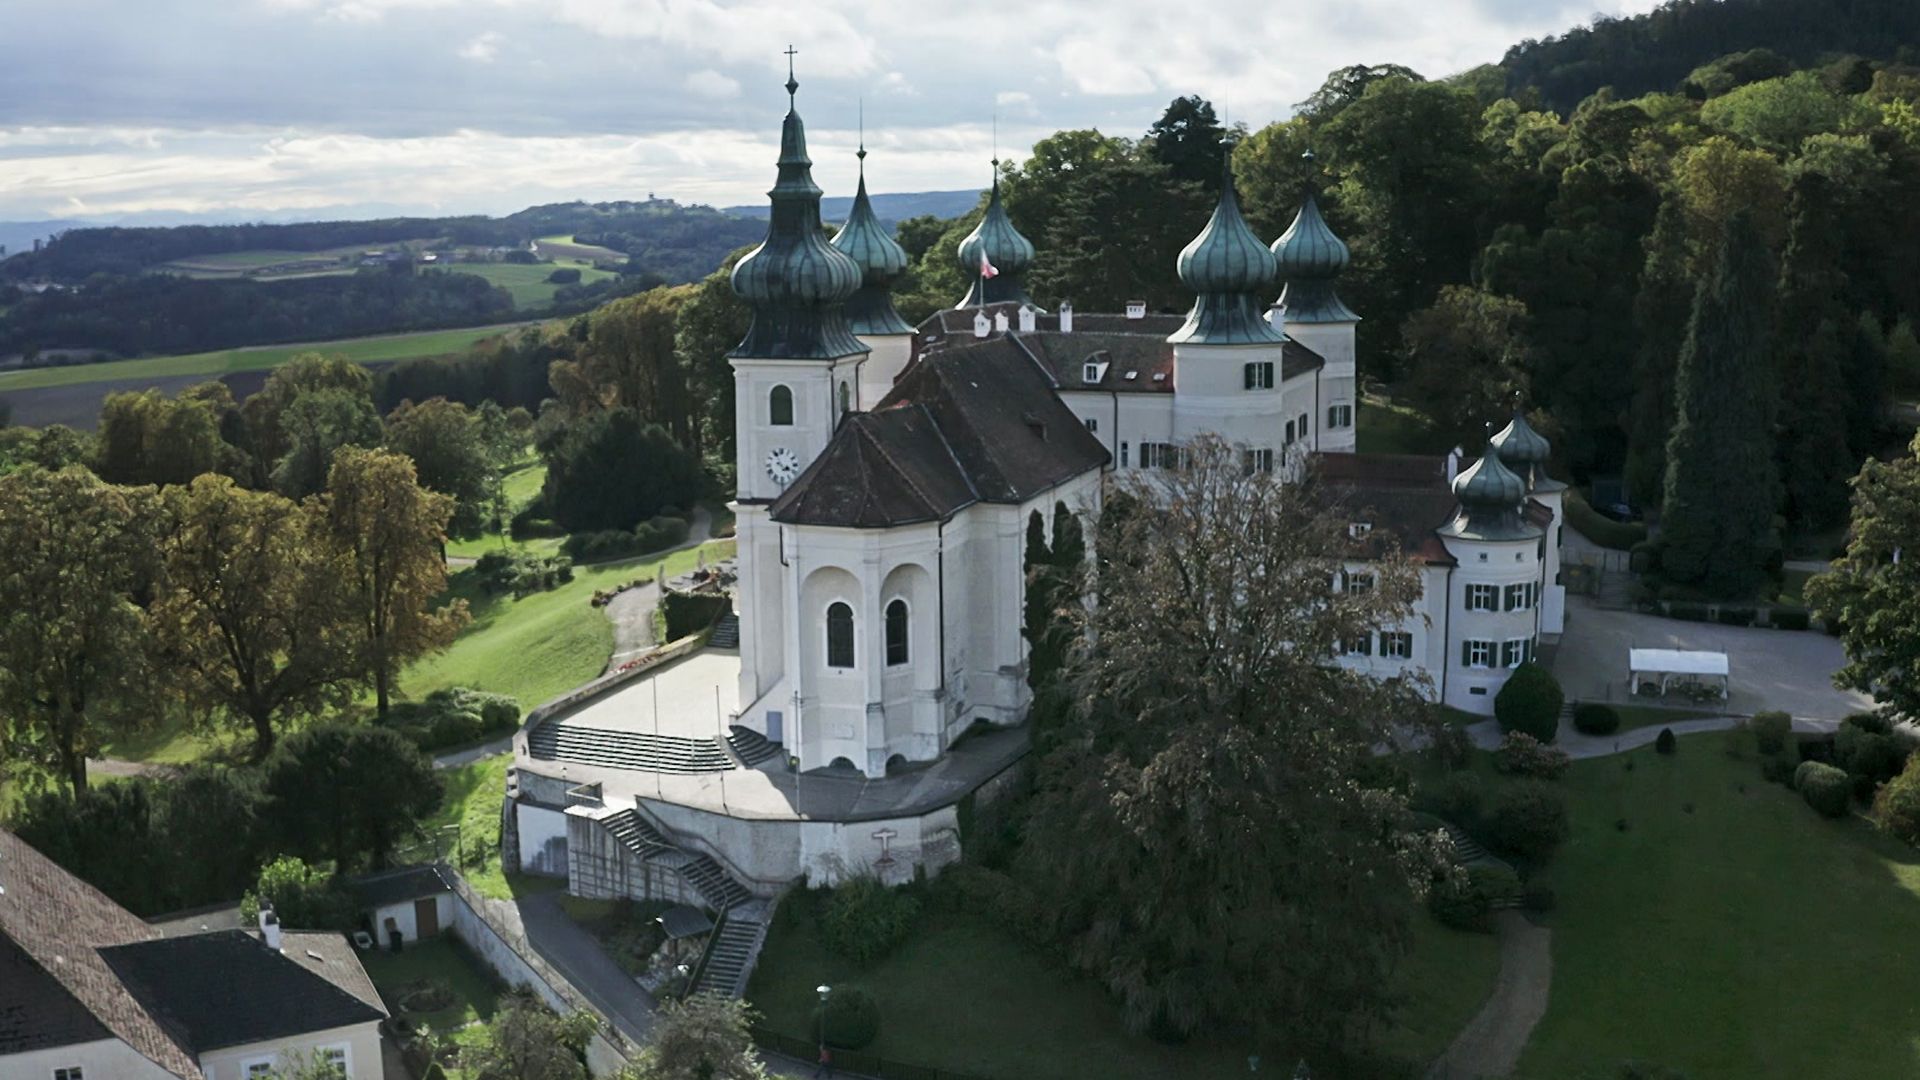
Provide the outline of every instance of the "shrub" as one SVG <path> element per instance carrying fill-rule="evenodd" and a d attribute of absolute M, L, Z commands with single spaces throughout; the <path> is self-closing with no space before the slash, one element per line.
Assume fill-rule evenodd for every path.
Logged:
<path fill-rule="evenodd" d="M 1576 706 L 1573 713 L 1573 720 L 1575 728 L 1582 733 L 1597 736 L 1612 734 L 1620 728 L 1621 719 L 1617 711 L 1608 705 L 1600 703 L 1583 703 Z"/>
<path fill-rule="evenodd" d="M 1435 883 L 1428 896 L 1429 911 L 1443 924 L 1456 929 L 1489 933 L 1492 929 L 1490 917 L 1495 900 L 1521 896 L 1521 884 L 1510 868 L 1482 864 L 1448 875 Z"/>
<path fill-rule="evenodd" d="M 1756 616 L 1755 608 L 1740 606 L 1721 606 L 1718 611 L 1718 621 L 1723 624 L 1737 626 L 1750 626 L 1754 623 Z"/>
<path fill-rule="evenodd" d="M 1455 824 L 1468 825 L 1478 820 L 1484 798 L 1483 784 L 1479 775 L 1468 770 L 1447 774 L 1434 781 L 1420 784 L 1413 793 L 1412 804 L 1415 809 L 1421 810 Z"/>
<path fill-rule="evenodd" d="M 1769 623 L 1774 629 L 1801 631 L 1809 629 L 1811 622 L 1810 614 L 1805 608 L 1789 607 L 1776 607 L 1769 613 Z"/>
<path fill-rule="evenodd" d="M 931 897 L 936 904 L 956 914 L 984 915 L 996 925 L 1008 929 L 1027 943 L 1038 945 L 1049 942 L 1048 914 L 1025 885 L 1011 875 L 967 861 L 946 868 L 934 881 Z"/>
<path fill-rule="evenodd" d="M 1882 828 L 1910 844 L 1920 844 L 1920 756 L 1910 756 L 1900 774 L 1883 786 L 1874 801 L 1872 813 Z"/>
<path fill-rule="evenodd" d="M 1523 732 L 1544 743 L 1552 741 L 1557 733 L 1558 719 L 1564 699 L 1562 689 L 1551 673 L 1537 663 L 1527 662 L 1516 669 L 1495 697 L 1495 715 L 1502 732 Z"/>
<path fill-rule="evenodd" d="M 1659 569 L 1659 547 L 1651 541 L 1643 540 L 1632 545 L 1630 552 L 1629 568 L 1633 573 L 1642 575 L 1657 573 Z"/>
<path fill-rule="evenodd" d="M 687 521 L 681 518 L 662 515 L 639 525 L 634 531 L 635 546 L 640 554 L 648 554 L 666 549 L 682 543 L 688 537 L 689 527 Z"/>
<path fill-rule="evenodd" d="M 283 929 L 349 930 L 355 921 L 355 906 L 351 897 L 335 877 L 331 863 L 308 864 L 296 857 L 283 855 L 262 867 L 255 886 L 242 897 L 241 916 L 251 925 L 257 925 L 257 917 L 263 902 L 270 903 Z"/>
<path fill-rule="evenodd" d="M 1545 860 L 1569 835 L 1569 823 L 1565 799 L 1556 787 L 1539 780 L 1526 779 L 1514 782 L 1499 791 L 1492 802 L 1487 821 L 1487 834 L 1496 846 L 1531 860 Z"/>
<path fill-rule="evenodd" d="M 1800 764 L 1793 774 L 1793 787 L 1802 794 L 1804 800 L 1818 812 L 1827 817 L 1839 817 L 1845 814 L 1849 806 L 1852 792 L 1852 782 L 1842 769 L 1819 762 L 1809 761 Z"/>
<path fill-rule="evenodd" d="M 582 275 L 581 270 L 576 267 L 567 267 L 554 270 L 546 278 L 547 282 L 559 285 L 576 284 L 580 282 Z"/>
<path fill-rule="evenodd" d="M 471 571 L 481 589 L 491 595 L 510 594 L 517 598 L 552 589 L 573 580 L 572 559 L 566 555 L 542 556 L 532 553 L 496 550 L 488 552 L 479 557 Z"/>
<path fill-rule="evenodd" d="M 1494 755 L 1495 765 L 1501 772 L 1549 780 L 1557 778 L 1565 772 L 1571 760 L 1567 753 L 1554 747 L 1546 746 L 1530 735 L 1520 731 L 1509 732 Z"/>
<path fill-rule="evenodd" d="M 1677 748 L 1677 740 L 1671 728 L 1662 728 L 1655 741 L 1656 752 L 1663 755 L 1671 755 L 1675 753 Z"/>
<path fill-rule="evenodd" d="M 1761 754 L 1760 765 L 1762 778 L 1768 782 L 1791 785 L 1796 769 L 1795 762 L 1783 753 Z"/>
<path fill-rule="evenodd" d="M 1668 616 L 1675 619 L 1690 621 L 1706 621 L 1708 617 L 1708 609 L 1705 605 L 1693 603 L 1669 603 L 1667 611 Z"/>
<path fill-rule="evenodd" d="M 1853 728 L 1867 733 L 1889 735 L 1893 730 L 1892 723 L 1886 718 L 1876 713 L 1861 712 L 1848 715 L 1842 722 L 1842 729 Z"/>
<path fill-rule="evenodd" d="M 828 949 L 861 966 L 865 966 L 883 957 L 905 939 L 919 910 L 919 901 L 906 891 L 888 888 L 875 877 L 852 878 L 834 889 L 823 908 L 820 920 L 821 939 Z"/>
<path fill-rule="evenodd" d="M 1556 904 L 1556 895 L 1551 887 L 1540 884 L 1529 884 L 1525 887 L 1522 897 L 1522 905 L 1526 910 L 1537 913 L 1551 912 Z"/>
<path fill-rule="evenodd" d="M 664 641 L 673 641 L 704 630 L 713 625 L 732 606 L 728 596 L 714 594 L 665 592 L 659 608 L 665 623 Z"/>
<path fill-rule="evenodd" d="M 394 729 L 424 752 L 482 740 L 492 735 L 505 734 L 518 726 L 522 711 L 514 697 L 463 687 L 452 687 L 433 692 L 420 702 L 394 703 L 383 725 Z"/>
<path fill-rule="evenodd" d="M 598 530 L 598 531 L 574 533 L 568 536 L 561 546 L 561 551 L 578 563 L 599 562 L 634 557 L 640 553 L 634 534 L 624 530 Z"/>
<path fill-rule="evenodd" d="M 856 1051 L 870 1044 L 878 1034 L 880 1023 L 879 1008 L 872 996 L 862 988 L 851 986 L 833 988 L 824 1007 L 816 1004 L 812 1010 L 811 1027 L 829 1046 Z"/>
<path fill-rule="evenodd" d="M 1836 734 L 1834 752 L 1836 764 L 1852 777 L 1856 795 L 1863 799 L 1870 799 L 1875 788 L 1899 774 L 1904 767 L 1908 754 L 1908 747 L 1892 735 L 1873 732 L 1844 723 Z"/>
<path fill-rule="evenodd" d="M 1754 733 L 1759 752 L 1763 754 L 1778 754 L 1784 751 L 1792 729 L 1790 715 L 1782 711 L 1763 711 L 1754 715 L 1748 725 Z"/>

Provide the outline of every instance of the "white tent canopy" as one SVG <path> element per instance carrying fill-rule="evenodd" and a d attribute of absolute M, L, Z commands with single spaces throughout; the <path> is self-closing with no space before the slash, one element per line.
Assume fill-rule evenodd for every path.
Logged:
<path fill-rule="evenodd" d="M 1660 692 L 1664 694 L 1670 682 L 1675 680 L 1712 685 L 1711 680 L 1718 680 L 1719 695 L 1724 699 L 1728 693 L 1729 662 L 1726 653 L 1709 651 L 1635 648 L 1629 650 L 1629 691 L 1637 690 L 1643 677 L 1658 680 Z"/>

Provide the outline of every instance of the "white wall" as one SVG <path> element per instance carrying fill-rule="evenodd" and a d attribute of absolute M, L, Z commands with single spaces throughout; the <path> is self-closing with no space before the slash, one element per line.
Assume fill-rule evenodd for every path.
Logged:
<path fill-rule="evenodd" d="M 211 1051 L 201 1056 L 200 1065 L 208 1080 L 245 1080 L 247 1066 L 257 1063 L 269 1063 L 276 1068 L 288 1063 L 287 1054 L 311 1054 L 324 1047 L 341 1047 L 347 1051 L 347 1067 L 349 1080 L 384 1080 L 384 1066 L 380 1049 L 377 1022 L 368 1023 L 303 1035 L 295 1039 L 265 1041 Z"/>
<path fill-rule="evenodd" d="M 566 819 L 562 811 L 520 802 L 516 804 L 515 810 L 520 846 L 520 872 L 552 876 L 564 875 L 566 867 Z M 446 925 L 444 912 L 442 926 Z"/>
<path fill-rule="evenodd" d="M 94 1041 L 0 1056 L 0 1076 L 10 1080 L 50 1080 L 56 1068 L 80 1067 L 87 1080 L 98 1077 L 108 1080 L 177 1080 L 172 1074 L 138 1053 L 116 1037 Z"/>
<path fill-rule="evenodd" d="M 886 335 L 862 336 L 860 340 L 872 350 L 860 367 L 857 381 L 856 408 L 869 411 L 891 390 L 895 380 L 907 365 L 911 357 L 913 334 Z"/>
<path fill-rule="evenodd" d="M 1540 608 L 1488 611 L 1466 611 L 1467 585 L 1492 584 L 1503 596 L 1508 584 L 1540 583 L 1544 566 L 1538 554 L 1538 538 L 1503 542 L 1476 542 L 1442 537 L 1444 544 L 1459 562 L 1447 596 L 1449 622 L 1444 703 L 1457 709 L 1491 716 L 1495 697 L 1511 673 L 1498 653 L 1499 644 L 1512 640 L 1537 639 Z M 1461 653 L 1464 641 L 1485 640 L 1496 643 L 1492 667 L 1467 666 Z"/>
<path fill-rule="evenodd" d="M 373 922 L 377 947 L 384 948 L 390 944 L 387 934 L 387 920 L 392 919 L 404 942 L 417 942 L 420 938 L 415 900 L 408 900 L 375 909 L 373 913 Z M 433 898 L 436 911 L 437 933 L 444 933 L 449 930 L 453 917 L 453 896 L 449 893 L 441 893 Z"/>
<path fill-rule="evenodd" d="M 1318 408 L 1313 421 L 1319 432 L 1318 450 L 1328 452 L 1355 452 L 1357 427 L 1327 428 L 1327 409 L 1334 404 L 1352 404 L 1356 425 L 1359 405 L 1355 353 L 1356 324 L 1349 322 L 1332 323 L 1286 323 L 1284 332 L 1303 346 L 1320 355 L 1326 362 L 1321 374 Z"/>

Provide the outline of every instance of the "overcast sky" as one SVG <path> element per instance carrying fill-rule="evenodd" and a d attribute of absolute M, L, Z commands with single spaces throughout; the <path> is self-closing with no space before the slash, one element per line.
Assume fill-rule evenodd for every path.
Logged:
<path fill-rule="evenodd" d="M 662 196 L 721 205 L 758 201 L 773 178 L 788 42 L 794 43 L 816 177 L 829 194 L 851 193 L 858 104 L 864 98 L 871 187 L 887 191 L 958 189 L 986 183 L 996 110 L 1002 156 L 1022 154 L 1037 137 L 1071 126 L 1137 136 L 1173 96 L 1199 92 L 1254 128 L 1283 116 L 1336 66 L 1397 61 L 1434 78 L 1498 58 L 1513 41 L 1555 33 L 1601 12 L 1644 12 L 1657 0 L 1211 0 L 1105 0 L 1070 4 L 1046 0 L 427 0 L 0 0 L 0 219 L 100 216 L 142 211 L 360 216 L 369 212 L 504 213 L 538 202 Z"/>

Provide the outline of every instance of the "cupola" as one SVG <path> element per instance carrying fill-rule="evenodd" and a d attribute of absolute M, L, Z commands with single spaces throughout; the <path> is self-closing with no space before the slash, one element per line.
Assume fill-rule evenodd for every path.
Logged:
<path fill-rule="evenodd" d="M 730 356 L 776 359 L 831 359 L 868 351 L 850 330 L 843 305 L 863 284 L 861 266 L 822 236 L 819 187 L 813 182 L 803 123 L 793 104 L 798 85 L 790 69 L 787 87 L 791 105 L 784 119 L 776 185 L 768 192 L 772 210 L 766 240 L 737 263 L 731 278 L 733 290 L 752 307 L 752 321 L 746 336 Z"/>
<path fill-rule="evenodd" d="M 913 333 L 913 327 L 899 315 L 891 297 L 890 287 L 908 268 L 908 256 L 875 216 L 871 206 L 864 176 L 864 160 L 867 155 L 863 143 L 856 155 L 860 162 L 859 182 L 855 199 L 847 220 L 832 242 L 833 247 L 847 255 L 861 270 L 861 285 L 846 302 L 845 309 L 849 325 L 855 334 L 870 336 Z"/>
<path fill-rule="evenodd" d="M 1294 323 L 1357 322 L 1360 317 L 1345 306 L 1335 291 L 1334 281 L 1350 262 L 1350 249 L 1328 226 L 1320 210 L 1314 184 L 1309 184 L 1293 223 L 1270 248 L 1277 261 L 1277 276 L 1285 283 L 1277 305 L 1285 310 L 1286 321 Z M 1310 165 L 1313 159 L 1311 151 L 1304 155 Z"/>
<path fill-rule="evenodd" d="M 1229 147 L 1220 197 L 1212 216 L 1201 233 L 1183 249 L 1176 264 L 1183 283 L 1197 295 L 1184 325 L 1167 339 L 1174 343 L 1218 345 L 1280 344 L 1286 337 L 1263 317 L 1264 299 L 1276 278 L 1277 258 L 1255 235 L 1242 217 L 1230 165 L 1231 151 Z"/>
<path fill-rule="evenodd" d="M 1491 436 L 1480 459 L 1457 475 L 1450 486 L 1459 505 L 1455 517 L 1439 531 L 1444 536 L 1473 540 L 1520 540 L 1538 538 L 1542 531 L 1524 521 L 1521 511 L 1527 492 L 1527 483 L 1503 462 L 1499 449 Z"/>
<path fill-rule="evenodd" d="M 1563 490 L 1565 485 L 1548 476 L 1546 470 L 1551 454 L 1550 442 L 1531 426 L 1521 409 L 1516 407 L 1511 422 L 1492 438 L 1492 444 L 1498 448 L 1502 461 L 1510 465 L 1526 479 L 1530 492 Z"/>
<path fill-rule="evenodd" d="M 1001 200 L 997 158 L 993 163 L 995 175 L 988 205 L 981 221 L 959 244 L 956 254 L 962 276 L 970 282 L 969 290 L 958 306 L 964 307 L 1007 302 L 1027 304 L 1032 302 L 1025 289 L 1022 279 L 1033 262 L 1035 250 L 1031 242 L 1016 230 L 1007 216 Z M 982 252 L 992 275 L 983 274 Z"/>

